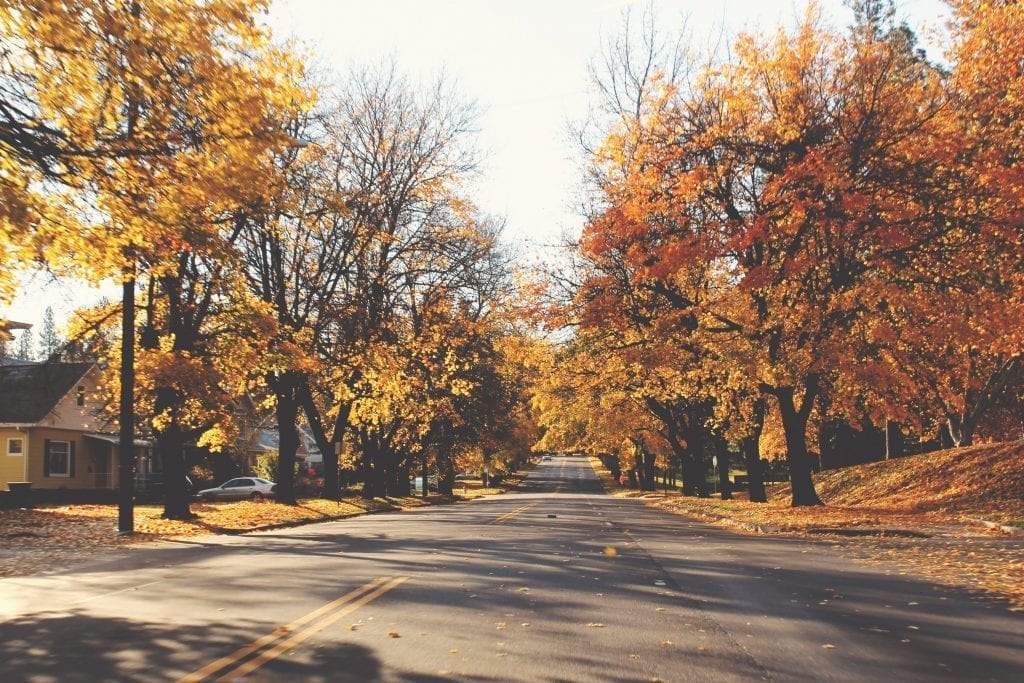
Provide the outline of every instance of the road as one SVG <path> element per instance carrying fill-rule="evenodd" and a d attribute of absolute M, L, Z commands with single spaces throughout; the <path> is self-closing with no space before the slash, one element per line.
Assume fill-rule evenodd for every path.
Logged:
<path fill-rule="evenodd" d="M 899 574 L 893 567 L 853 563 L 827 541 L 744 535 L 676 517 L 629 500 L 605 496 L 586 459 L 559 456 L 536 467 L 518 493 L 466 503 L 239 536 L 159 544 L 46 575 L 0 579 L 0 681 L 204 681 L 208 680 L 411 681 L 694 681 L 805 680 L 868 681 L 1024 680 L 1024 618 L 957 590 Z"/>

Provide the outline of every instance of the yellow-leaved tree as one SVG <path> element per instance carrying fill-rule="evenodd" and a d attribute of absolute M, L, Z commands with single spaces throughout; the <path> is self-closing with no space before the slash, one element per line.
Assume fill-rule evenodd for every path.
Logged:
<path fill-rule="evenodd" d="M 260 0 L 85 0 L 81 3 L 16 0 L 3 7 L 4 28 L 13 35 L 3 73 L 6 118 L 30 134 L 28 143 L 5 145 L 23 175 L 5 183 L 5 192 L 29 191 L 5 218 L 2 252 L 7 257 L 44 259 L 53 267 L 92 281 L 115 277 L 123 284 L 123 300 L 120 414 L 122 457 L 119 482 L 124 496 L 131 493 L 131 448 L 134 418 L 135 283 L 179 277 L 182 260 L 196 255 L 220 268 L 230 268 L 232 225 L 230 218 L 275 172 L 269 153 L 291 143 L 283 124 L 307 98 L 294 84 L 295 62 L 287 53 L 271 46 L 269 33 L 255 18 L 269 4 Z M 167 516 L 188 517 L 181 452 L 164 452 L 168 495 Z M 121 531 L 130 531 L 131 517 L 122 504 Z"/>

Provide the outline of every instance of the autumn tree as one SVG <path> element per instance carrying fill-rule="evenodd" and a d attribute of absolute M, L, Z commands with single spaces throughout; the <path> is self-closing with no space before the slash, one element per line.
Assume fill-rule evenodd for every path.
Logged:
<path fill-rule="evenodd" d="M 134 394 L 134 305 L 138 277 L 162 277 L 179 252 L 195 250 L 211 253 L 223 233 L 218 218 L 230 212 L 242 192 L 263 186 L 266 151 L 287 141 L 276 120 L 304 98 L 286 79 L 292 60 L 270 46 L 268 32 L 257 25 L 254 13 L 266 4 L 247 0 L 90 2 L 87 7 L 24 1 L 2 15 L 20 39 L 7 63 L 14 106 L 5 110 L 11 138 L 22 141 L 20 157 L 52 184 L 34 212 L 20 211 L 24 218 L 10 243 L 28 254 L 45 254 L 48 261 L 94 281 L 115 275 L 123 281 L 121 452 L 131 453 Z M 130 463 L 121 462 L 121 491 L 131 492 Z M 168 489 L 185 486 L 183 477 L 168 480 Z M 176 454 L 167 453 L 173 473 Z"/>
<path fill-rule="evenodd" d="M 348 125 L 346 144 L 353 216 L 369 237 L 368 246 L 355 263 L 351 294 L 356 305 L 349 308 L 348 330 L 354 331 L 355 348 L 366 348 L 379 358 L 402 359 L 404 371 L 385 381 L 393 382 L 403 375 L 413 378 L 409 387 L 421 386 L 430 371 L 423 361 L 432 355 L 430 340 L 439 338 L 429 323 L 446 319 L 425 317 L 440 302 L 454 303 L 462 299 L 460 287 L 470 281 L 497 243 L 475 207 L 463 196 L 464 185 L 476 171 L 476 155 L 471 136 L 476 115 L 475 106 L 460 100 L 442 80 L 428 90 L 418 91 L 391 66 L 353 74 L 343 108 Z M 415 414 L 414 403 L 390 403 L 388 385 L 375 382 L 350 358 L 339 366 L 340 393 L 365 416 L 368 402 L 393 407 L 403 406 L 389 426 L 368 430 L 365 418 L 353 433 L 367 445 L 369 453 L 396 453 L 384 435 L 407 433 L 408 419 Z M 349 409 L 343 399 L 337 410 L 339 416 Z M 373 456 L 364 459 L 364 466 L 373 469 Z"/>
<path fill-rule="evenodd" d="M 14 358 L 25 361 L 30 361 L 34 360 L 35 356 L 33 348 L 33 335 L 30 329 L 24 329 L 19 336 L 17 344 L 15 348 Z"/>
<path fill-rule="evenodd" d="M 927 260 L 904 277 L 905 296 L 892 302 L 878 321 L 880 333 L 892 338 L 894 328 L 904 333 L 881 353 L 885 368 L 910 392 L 909 422 L 925 431 L 941 423 L 955 445 L 969 445 L 990 407 L 1018 391 L 1024 344 L 1018 323 L 1024 316 L 1021 220 L 1021 185 L 1024 180 L 1020 164 L 1022 75 L 1017 67 L 1022 56 L 1019 33 L 1024 26 L 1024 13 L 1017 3 L 966 2 L 952 2 L 953 14 L 948 58 L 953 66 L 949 79 L 950 105 L 941 113 L 941 134 L 927 154 L 939 159 L 947 169 L 948 189 L 936 199 L 946 231 L 926 251 Z"/>
<path fill-rule="evenodd" d="M 52 307 L 48 306 L 44 311 L 42 332 L 38 343 L 39 347 L 38 356 L 46 361 L 51 358 L 61 346 L 61 342 L 57 334 Z"/>
<path fill-rule="evenodd" d="M 990 276 L 969 259 L 973 231 L 962 229 L 972 201 L 951 191 L 964 176 L 954 157 L 935 152 L 948 137 L 942 123 L 950 102 L 946 74 L 924 60 L 909 33 L 876 4 L 865 3 L 852 30 L 844 35 L 824 29 L 813 12 L 793 30 L 766 37 L 740 36 L 734 47 L 734 59 L 694 71 L 687 80 L 664 78 L 639 99 L 638 115 L 613 126 L 604 146 L 597 150 L 601 198 L 580 245 L 598 269 L 585 285 L 595 321 L 625 319 L 648 335 L 645 345 L 680 335 L 701 351 L 681 365 L 698 372 L 719 413 L 736 412 L 747 435 L 756 435 L 766 407 L 757 396 L 769 397 L 781 416 L 796 505 L 820 503 L 811 482 L 806 428 L 823 390 L 829 393 L 828 410 L 852 416 L 864 410 L 864 394 L 880 384 L 876 357 L 894 344 L 879 323 L 888 310 L 900 309 L 898 334 L 915 323 L 909 308 L 953 304 L 950 269 L 941 264 L 951 257 L 982 279 Z M 734 431 L 745 444 L 756 442 Z"/>

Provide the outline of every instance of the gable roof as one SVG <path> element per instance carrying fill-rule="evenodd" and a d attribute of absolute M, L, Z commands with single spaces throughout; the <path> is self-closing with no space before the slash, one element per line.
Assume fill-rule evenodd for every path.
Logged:
<path fill-rule="evenodd" d="M 17 329 L 28 330 L 33 326 L 30 324 L 7 320 L 0 318 L 0 340 L 7 341 L 12 341 L 14 337 L 11 331 Z"/>
<path fill-rule="evenodd" d="M 280 446 L 280 435 L 277 428 L 261 430 L 256 441 L 247 448 L 248 452 L 253 453 L 278 453 Z M 297 452 L 298 457 L 304 456 L 308 451 L 307 441 L 301 428 L 299 431 L 299 444 Z"/>
<path fill-rule="evenodd" d="M 45 418 L 56 405 L 87 372 L 94 363 L 84 362 L 82 363 L 48 363 L 28 365 L 8 365 L 0 366 L 0 423 L 35 424 Z"/>

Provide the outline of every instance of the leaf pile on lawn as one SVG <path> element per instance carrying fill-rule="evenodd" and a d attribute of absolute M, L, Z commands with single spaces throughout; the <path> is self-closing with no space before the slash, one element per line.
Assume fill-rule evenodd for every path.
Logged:
<path fill-rule="evenodd" d="M 159 537 L 190 536 L 231 531 L 244 531 L 268 526 L 347 517 L 370 512 L 401 509 L 422 504 L 414 499 L 396 498 L 366 500 L 355 498 L 339 502 L 322 499 L 301 500 L 299 505 L 292 506 L 270 501 L 246 501 L 215 503 L 193 502 L 190 507 L 196 518 L 189 520 L 170 520 L 162 518 L 163 508 L 158 505 L 136 505 L 134 511 L 136 535 Z M 56 514 L 66 517 L 105 518 L 115 521 L 119 512 L 116 505 L 75 505 L 38 508 L 38 512 L 44 514 Z"/>
<path fill-rule="evenodd" d="M 960 524 L 965 519 L 983 519 L 1006 524 L 1021 524 L 1024 519 L 1024 444 L 1019 442 L 985 445 L 939 451 L 822 472 L 814 476 L 817 492 L 826 503 L 824 507 L 791 508 L 789 484 L 769 487 L 769 503 L 749 503 L 744 493 L 736 493 L 734 499 L 681 497 L 675 492 L 645 501 L 652 505 L 711 519 L 728 518 L 745 523 L 794 530 L 821 527 L 883 526 L 892 528 Z M 651 496 L 650 492 L 618 488 L 618 495 Z M 605 475 L 606 486 L 612 480 Z"/>

